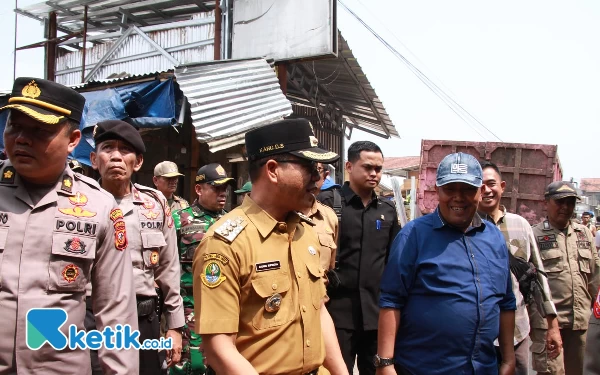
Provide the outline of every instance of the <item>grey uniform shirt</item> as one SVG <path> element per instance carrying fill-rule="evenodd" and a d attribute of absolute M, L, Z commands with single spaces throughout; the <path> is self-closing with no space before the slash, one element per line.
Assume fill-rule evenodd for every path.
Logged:
<path fill-rule="evenodd" d="M 164 299 L 164 306 L 163 311 L 169 328 L 178 328 L 184 326 L 185 322 L 182 299 L 180 295 L 180 267 L 175 228 L 171 212 L 166 199 L 160 191 L 136 184 L 131 187 L 132 194 L 120 200 L 119 206 L 123 212 L 124 218 L 126 224 L 134 276 L 135 292 L 137 296 L 146 297 L 157 296 L 154 285 L 155 281 L 163 293 Z"/>
<path fill-rule="evenodd" d="M 66 336 L 71 323 L 79 330 L 84 330 L 86 284 L 90 282 L 94 290 L 93 305 L 99 330 L 119 324 L 128 324 L 137 331 L 138 324 L 129 247 L 119 245 L 126 241 L 126 232 L 114 230 L 124 224 L 122 219 L 110 220 L 117 206 L 112 196 L 100 188 L 96 182 L 84 176 L 74 173 L 67 167 L 54 187 L 46 187 L 30 193 L 10 163 L 0 161 L 0 373 L 36 374 L 91 373 L 89 352 L 85 350 L 56 350 L 46 343 L 37 351 L 30 350 L 26 343 L 27 312 L 33 308 L 63 308 L 68 315 L 67 321 L 60 328 Z M 105 374 L 133 374 L 138 372 L 139 363 L 137 350 L 111 350 L 101 349 L 99 355 Z"/>

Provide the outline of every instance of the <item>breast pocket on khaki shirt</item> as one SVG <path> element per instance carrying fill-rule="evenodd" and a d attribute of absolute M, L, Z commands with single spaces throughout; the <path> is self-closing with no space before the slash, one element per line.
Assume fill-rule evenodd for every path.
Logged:
<path fill-rule="evenodd" d="M 295 310 L 290 292 L 291 283 L 289 274 L 276 273 L 275 271 L 269 271 L 251 281 L 252 289 L 249 302 L 255 311 L 252 321 L 252 325 L 258 330 L 265 329 L 282 325 L 291 321 L 294 317 Z M 281 302 L 278 311 L 268 312 L 266 308 L 267 301 L 278 294 L 281 296 Z"/>
<path fill-rule="evenodd" d="M 560 249 L 551 249 L 545 250 L 540 251 L 540 256 L 541 256 L 545 271 L 548 273 L 557 272 L 561 272 L 564 268 L 563 260 L 562 257 L 562 253 Z"/>
<path fill-rule="evenodd" d="M 326 292 L 323 276 L 324 276 L 324 269 L 320 265 L 310 262 L 306 264 L 308 271 L 310 279 L 310 290 L 313 307 L 316 309 L 320 309 L 323 299 L 325 298 Z"/>
<path fill-rule="evenodd" d="M 580 271 L 584 273 L 591 273 L 590 264 L 592 260 L 592 254 L 590 249 L 588 248 L 584 248 L 578 247 L 579 261 L 579 263 Z"/>
<path fill-rule="evenodd" d="M 52 236 L 52 251 L 49 263 L 49 275 L 48 290 L 59 292 L 80 292 L 85 291 L 85 287 L 91 276 L 91 268 L 95 257 L 96 243 L 96 237 L 85 236 L 68 233 L 54 232 Z"/>
<path fill-rule="evenodd" d="M 150 231 L 148 232 L 141 232 L 142 246 L 142 252 L 145 268 L 155 268 L 159 265 L 160 259 L 160 248 L 167 245 L 164 236 L 162 232 L 154 231 Z"/>

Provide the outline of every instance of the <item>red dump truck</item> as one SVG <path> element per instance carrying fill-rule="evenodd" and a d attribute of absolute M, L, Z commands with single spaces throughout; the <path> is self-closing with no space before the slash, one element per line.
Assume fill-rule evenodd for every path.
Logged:
<path fill-rule="evenodd" d="M 546 186 L 553 181 L 562 180 L 562 173 L 556 145 L 489 142 L 473 142 L 438 140 L 422 140 L 420 159 L 420 167 L 417 200 L 422 213 L 430 213 L 434 211 L 438 203 L 435 187 L 437 166 L 446 155 L 457 152 L 462 152 L 472 155 L 482 162 L 490 161 L 498 166 L 506 183 L 506 188 L 501 202 L 509 212 L 516 213 L 522 216 L 532 224 L 538 223 L 545 218 L 546 214 L 544 204 L 544 191 Z"/>

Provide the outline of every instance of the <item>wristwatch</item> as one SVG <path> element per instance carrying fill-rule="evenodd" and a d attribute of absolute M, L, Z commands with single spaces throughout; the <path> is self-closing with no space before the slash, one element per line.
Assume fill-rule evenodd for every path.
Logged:
<path fill-rule="evenodd" d="M 393 365 L 394 363 L 394 358 L 383 358 L 376 354 L 373 359 L 373 363 L 376 368 L 384 367 L 386 366 Z"/>

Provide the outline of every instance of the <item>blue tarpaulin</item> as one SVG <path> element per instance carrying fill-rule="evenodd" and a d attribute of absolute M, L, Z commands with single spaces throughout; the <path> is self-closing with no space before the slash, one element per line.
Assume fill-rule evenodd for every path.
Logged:
<path fill-rule="evenodd" d="M 91 165 L 89 155 L 94 148 L 94 142 L 92 136 L 94 126 L 101 121 L 118 119 L 126 121 L 140 128 L 157 128 L 171 126 L 176 124 L 179 111 L 182 94 L 171 77 L 163 82 L 158 80 L 121 86 L 114 88 L 107 88 L 82 93 L 86 100 L 81 123 L 82 139 L 77 147 L 70 156 L 87 165 Z M 3 111 L 0 115 L 0 134 L 3 134 L 8 111 Z M 0 97 L 0 107 L 7 104 L 9 96 Z M 3 137 L 0 137 L 0 150 L 4 149 Z"/>

